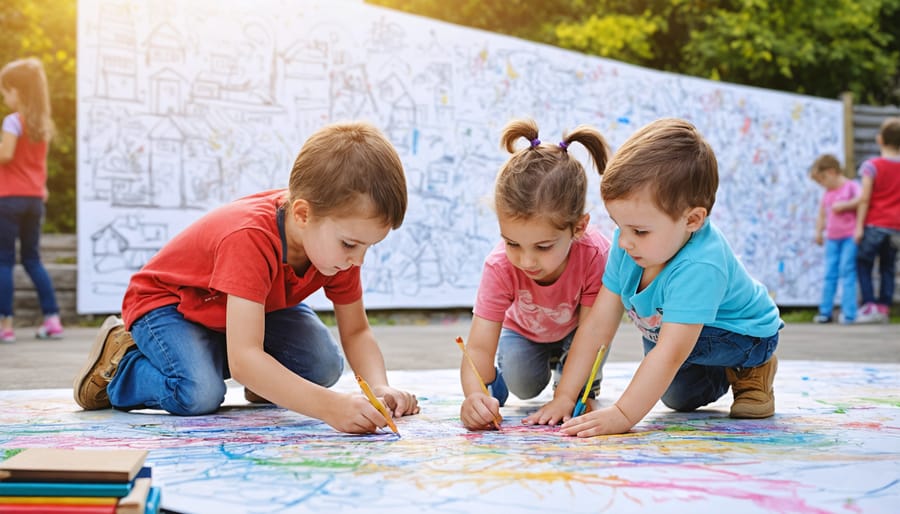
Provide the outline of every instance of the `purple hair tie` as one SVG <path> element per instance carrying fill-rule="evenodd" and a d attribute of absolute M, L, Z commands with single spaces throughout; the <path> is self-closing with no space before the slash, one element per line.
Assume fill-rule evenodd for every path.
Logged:
<path fill-rule="evenodd" d="M 560 141 L 558 145 L 563 151 L 567 151 L 568 143 L 564 141 Z"/>
<path fill-rule="evenodd" d="M 533 148 L 538 146 L 541 144 L 541 140 L 537 138 L 535 138 L 531 140 L 531 147 Z"/>

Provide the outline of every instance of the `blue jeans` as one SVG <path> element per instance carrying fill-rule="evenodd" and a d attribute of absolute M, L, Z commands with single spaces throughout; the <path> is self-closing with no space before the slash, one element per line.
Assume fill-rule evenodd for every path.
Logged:
<path fill-rule="evenodd" d="M 497 382 L 504 383 L 507 388 L 522 400 L 537 397 L 546 387 L 550 381 L 553 368 L 561 375 L 574 335 L 574 330 L 560 341 L 552 343 L 542 343 L 534 342 L 512 330 L 503 328 L 499 340 L 497 358 L 498 368 L 497 379 L 491 383 L 492 391 L 497 388 Z M 591 388 L 593 398 L 599 392 L 602 375 L 602 364 Z M 494 393 L 493 395 L 504 404 L 506 398 Z M 579 395 L 583 394 L 583 386 Z M 605 363 L 607 353 L 603 359 Z"/>
<path fill-rule="evenodd" d="M 857 280 L 856 261 L 857 247 L 852 237 L 842 239 L 826 239 L 825 244 L 825 272 L 821 302 L 819 308 L 819 313 L 830 318 L 833 311 L 835 294 L 839 283 L 841 287 L 841 309 L 846 321 L 854 321 L 857 313 Z"/>
<path fill-rule="evenodd" d="M 713 402 L 717 400 L 728 391 L 730 385 L 726 377 L 725 368 L 734 368 L 757 367 L 767 362 L 774 353 L 778 343 L 779 333 L 769 337 L 756 337 L 738 334 L 719 328 L 704 326 L 691 353 L 681 366 L 662 398 L 663 404 L 677 411 L 688 412 Z M 643 337 L 644 355 L 653 350 L 655 343 Z"/>
<path fill-rule="evenodd" d="M 52 281 L 41 261 L 39 249 L 42 223 L 44 214 L 44 204 L 42 199 L 37 197 L 0 197 L 0 317 L 13 316 L 14 287 L 15 245 L 17 238 L 20 243 L 20 253 L 23 266 L 36 288 L 42 312 L 46 315 L 57 314 L 59 310 Z"/>
<path fill-rule="evenodd" d="M 881 227 L 866 226 L 857 251 L 857 270 L 860 289 L 863 304 L 874 303 L 890 306 L 892 303 L 895 285 L 895 274 L 898 249 L 892 242 L 891 236 L 897 232 Z M 875 297 L 872 279 L 872 273 L 876 257 L 879 261 L 880 281 L 879 296 Z"/>
<path fill-rule="evenodd" d="M 153 310 L 136 321 L 130 329 L 137 348 L 126 353 L 107 389 L 111 404 L 121 410 L 146 408 L 161 409 L 177 415 L 200 415 L 215 412 L 224 400 L 226 389 L 224 380 L 230 377 L 227 359 L 225 334 L 186 320 L 173 304 Z M 307 305 L 301 304 L 294 307 L 269 313 L 265 317 L 264 350 L 292 372 L 309 381 L 327 387 L 337 382 L 343 370 L 343 357 L 330 331 Z"/>

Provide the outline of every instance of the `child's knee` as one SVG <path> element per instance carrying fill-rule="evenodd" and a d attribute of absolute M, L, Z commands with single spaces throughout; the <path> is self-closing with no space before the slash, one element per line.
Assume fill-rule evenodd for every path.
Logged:
<path fill-rule="evenodd" d="M 219 383 L 195 384 L 191 386 L 176 386 L 173 392 L 173 401 L 166 405 L 168 411 L 173 414 L 184 416 L 193 416 L 209 414 L 216 412 L 224 401 L 226 389 L 224 382 Z"/>
<path fill-rule="evenodd" d="M 330 387 L 337 383 L 343 373 L 344 365 L 344 361 L 343 356 L 336 350 L 333 352 L 323 352 L 315 364 L 304 378 L 312 382 L 325 387 Z"/>

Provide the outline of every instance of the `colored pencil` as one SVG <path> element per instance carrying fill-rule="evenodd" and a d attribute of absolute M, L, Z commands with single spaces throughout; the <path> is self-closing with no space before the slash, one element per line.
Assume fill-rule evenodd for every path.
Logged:
<path fill-rule="evenodd" d="M 591 387 L 595 379 L 607 347 L 606 345 L 602 345 L 599 350 L 595 360 L 589 377 L 584 389 L 583 395 L 582 396 L 575 406 L 572 417 L 581 416 L 586 408 L 586 404 Z"/>
<path fill-rule="evenodd" d="M 399 436 L 399 432 L 395 424 L 392 419 L 391 415 L 380 401 L 376 397 L 368 384 L 360 375 L 356 374 L 355 377 L 361 389 L 370 402 L 384 417 L 392 431 Z"/>
<path fill-rule="evenodd" d="M 457 337 L 456 342 L 463 353 L 464 357 L 468 362 L 480 385 L 485 395 L 491 396 L 484 381 L 479 373 L 475 364 L 468 352 L 462 337 Z M 498 431 L 500 430 L 500 423 L 502 419 L 495 416 L 493 420 L 493 424 Z"/>

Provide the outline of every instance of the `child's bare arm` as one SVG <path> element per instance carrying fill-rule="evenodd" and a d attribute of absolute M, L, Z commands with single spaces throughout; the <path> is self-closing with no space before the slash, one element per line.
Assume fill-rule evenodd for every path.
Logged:
<path fill-rule="evenodd" d="M 461 381 L 465 398 L 460 410 L 460 417 L 464 426 L 471 430 L 485 429 L 491 427 L 495 419 L 500 417 L 498 400 L 484 394 L 480 383 L 464 355 L 460 355 L 461 360 L 460 371 Z M 476 315 L 473 318 L 466 347 L 468 353 L 485 383 L 491 383 L 495 379 L 494 360 L 502 327 L 502 323 L 487 320 Z"/>
<path fill-rule="evenodd" d="M 274 403 L 302 414 L 322 420 L 338 430 L 351 433 L 370 433 L 387 424 L 384 418 L 362 395 L 352 395 L 335 392 L 306 380 L 290 371 L 263 350 L 265 312 L 262 304 L 231 295 L 229 294 L 226 315 L 226 334 L 228 363 L 233 378 Z"/>
<path fill-rule="evenodd" d="M 817 245 L 822 245 L 824 240 L 823 236 L 823 232 L 825 227 L 825 219 L 826 215 L 824 205 L 820 204 L 817 215 L 815 226 L 815 234 L 814 239 Z"/>
<path fill-rule="evenodd" d="M 626 432 L 646 416 L 667 389 L 678 370 L 693 349 L 703 325 L 693 324 L 663 323 L 661 328 L 657 345 L 643 359 L 629 385 L 613 406 L 604 408 L 570 420 L 562 425 L 562 432 L 580 437 L 622 433 Z"/>
<path fill-rule="evenodd" d="M 600 346 L 606 343 L 608 352 L 612 341 L 621 321 L 624 309 L 619 296 L 602 286 L 592 307 L 582 307 L 579 324 L 567 357 L 560 382 L 557 387 L 552 401 L 543 406 L 536 412 L 523 419 L 524 424 L 547 424 L 554 425 L 570 418 L 579 393 L 586 382 Z"/>
<path fill-rule="evenodd" d="M 7 163 L 13 159 L 15 153 L 15 149 L 18 137 L 14 133 L 3 131 L 0 134 L 0 164 L 4 164 Z"/>
<path fill-rule="evenodd" d="M 342 305 L 334 304 L 334 311 L 341 342 L 344 352 L 353 371 L 363 377 L 371 386 L 375 394 L 382 397 L 395 416 L 400 416 L 419 413 L 417 399 L 414 394 L 391 387 L 388 383 L 383 355 L 371 330 L 362 300 Z"/>
<path fill-rule="evenodd" d="M 855 231 L 854 238 L 857 243 L 861 241 L 864 230 L 865 223 L 865 219 L 867 215 L 871 198 L 873 183 L 873 179 L 869 176 L 863 176 L 861 179 L 861 192 L 858 198 L 859 200 L 857 211 L 856 229 Z"/>

